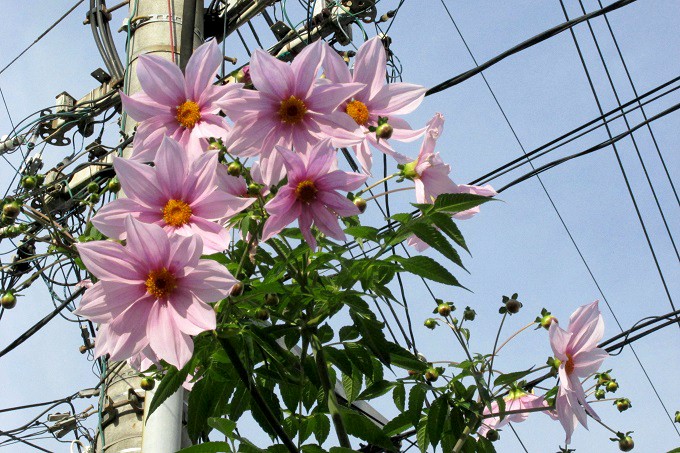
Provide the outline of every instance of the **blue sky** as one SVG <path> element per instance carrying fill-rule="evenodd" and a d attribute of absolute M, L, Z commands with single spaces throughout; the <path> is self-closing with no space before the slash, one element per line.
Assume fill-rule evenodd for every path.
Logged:
<path fill-rule="evenodd" d="M 470 273 L 455 272 L 472 293 L 434 285 L 435 293 L 462 308 L 469 305 L 478 312 L 471 343 L 473 351 L 490 352 L 500 317 L 497 312 L 502 294 L 519 293 L 524 306 L 519 315 L 509 319 L 501 339 L 528 323 L 545 306 L 563 321 L 579 306 L 601 297 L 538 183 L 531 179 L 501 194 L 502 203 L 486 204 L 477 218 L 459 223 L 473 255 L 463 258 Z M 610 147 L 547 171 L 541 176 L 624 329 L 644 317 L 671 311 Z M 568 31 L 513 56 L 484 72 L 525 148 L 530 150 L 599 115 L 570 35 Z M 482 79 L 478 76 L 429 98 L 408 118 L 415 127 L 423 124 L 436 112 L 442 112 L 447 120 L 438 148 L 458 183 L 465 183 L 522 154 Z M 55 95 L 65 90 L 77 98 L 97 84 L 88 74 L 102 64 L 87 26 L 82 25 L 85 10 L 82 6 L 1 76 L 0 83 L 14 122 L 53 103 Z M 81 341 L 77 326 L 58 317 L 21 347 L 0 359 L 1 407 L 57 399 L 97 383 L 89 362 L 77 351 Z M 392 48 L 403 64 L 403 80 L 429 87 L 474 66 L 439 1 L 406 0 L 391 30 Z M 680 39 L 677 34 L 680 6 L 677 2 L 640 0 L 608 15 L 637 88 L 640 94 L 680 74 Z M 469 2 L 445 0 L 477 60 L 482 61 L 564 20 L 558 1 L 487 1 Z M 604 422 L 621 431 L 634 430 L 637 451 L 665 451 L 680 445 L 680 440 L 628 349 L 605 362 L 604 368 L 612 368 L 621 388 L 617 394 L 631 398 L 634 407 L 621 415 L 608 403 L 594 405 Z M 0 10 L 6 24 L 23 24 L 0 28 L 0 67 L 10 60 L 72 4 L 70 0 L 55 0 L 45 7 L 44 2 L 1 3 Z M 680 364 L 678 328 L 672 326 L 635 343 L 636 350 L 671 414 L 680 409 L 680 393 L 676 388 Z M 629 139 L 619 141 L 619 150 L 673 296 L 680 297 L 679 267 Z M 419 348 L 431 360 L 460 360 L 462 353 L 445 329 L 430 331 L 420 327 L 433 308 L 420 281 L 408 278 L 406 288 Z M 0 348 L 5 346 L 53 307 L 45 290 L 34 289 L 0 320 Z M 507 370 L 543 364 L 550 353 L 547 334 L 543 330 L 525 332 L 506 348 L 496 363 L 499 369 Z M 680 210 L 669 188 L 647 131 L 635 134 L 672 232 L 679 234 Z M 515 428 L 529 452 L 555 451 L 564 436 L 560 424 L 538 414 Z M 680 167 L 679 146 L 680 115 L 676 111 L 651 125 L 668 167 L 676 182 Z M 587 28 L 584 23 L 575 29 L 605 111 L 617 106 Z M 592 22 L 622 102 L 634 97 L 602 19 Z M 590 432 L 578 427 L 571 446 L 579 451 L 617 451 L 604 428 L 592 423 Z M 600 129 L 539 160 L 538 164 L 585 149 L 608 138 Z M 0 415 L 0 429 L 11 429 L 29 420 L 31 411 Z M 497 445 L 499 451 L 521 451 L 515 436 L 507 429 Z M 58 162 L 71 151 L 66 148 L 47 148 L 44 154 L 47 166 Z M 649 106 L 649 116 L 679 102 L 677 92 Z M 237 36 L 227 39 L 227 54 L 248 60 Z M 602 303 L 607 337 L 619 333 L 610 313 Z M 393 212 L 409 208 L 407 195 L 392 198 Z M 0 105 L 0 135 L 12 130 L 4 108 Z M 4 161 L 1 168 L 4 190 L 13 172 Z M 397 4 L 395 0 L 382 0 L 378 5 L 380 15 Z M 571 18 L 579 14 L 577 1 L 565 0 Z M 491 184 L 498 188 L 523 173 L 518 172 Z M 121 10 L 114 14 L 112 28 L 116 29 L 126 14 Z M 626 129 L 619 119 L 611 126 L 614 135 Z M 415 157 L 418 143 L 400 149 Z M 65 452 L 67 447 L 44 441 L 46 447 Z M 260 33 L 266 46 L 274 41 L 265 29 Z M 584 1 L 587 11 L 597 9 L 597 1 Z M 97 401 L 76 401 L 78 411 Z M 638 112 L 629 117 L 633 125 L 643 120 Z M 375 208 L 367 221 L 380 223 Z M 114 126 L 107 144 L 117 143 Z M 8 159 L 16 166 L 21 158 L 15 153 Z M 7 451 L 34 451 L 14 446 Z M 251 49 L 256 44 L 246 33 Z"/>

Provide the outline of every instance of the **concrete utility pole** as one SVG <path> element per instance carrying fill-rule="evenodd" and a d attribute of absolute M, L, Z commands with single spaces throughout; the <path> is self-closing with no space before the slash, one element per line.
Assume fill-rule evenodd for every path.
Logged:
<path fill-rule="evenodd" d="M 125 363 L 110 363 L 108 369 L 113 371 L 104 382 L 105 396 L 100 403 L 102 414 L 102 432 L 97 438 L 96 452 L 115 453 L 172 453 L 187 445 L 188 439 L 183 433 L 182 420 L 184 401 L 182 389 L 172 396 L 147 420 L 145 415 L 154 393 L 141 390 L 138 373 Z M 181 64 L 180 55 L 183 41 L 186 59 L 188 44 L 191 50 L 203 43 L 203 1 L 193 0 L 131 0 L 127 25 L 130 31 L 130 44 L 127 50 L 126 86 L 128 95 L 142 90 L 135 72 L 138 58 L 142 54 L 153 54 Z M 124 132 L 129 135 L 134 131 L 135 122 L 127 116 L 124 125 Z M 184 32 L 190 32 L 194 36 L 191 41 L 183 40 Z M 183 24 L 183 17 L 191 17 L 193 24 Z M 133 149 L 127 148 L 122 154 L 128 158 Z"/>

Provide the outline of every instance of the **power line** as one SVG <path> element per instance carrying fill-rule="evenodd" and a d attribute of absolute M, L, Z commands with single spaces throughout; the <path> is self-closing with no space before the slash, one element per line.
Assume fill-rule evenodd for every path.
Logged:
<path fill-rule="evenodd" d="M 4 67 L 0 71 L 0 75 L 14 63 L 30 49 L 34 45 L 38 42 L 72 12 L 81 4 L 85 1 L 83 0 L 79 0 L 65 13 L 43 32 L 27 47 Z"/>

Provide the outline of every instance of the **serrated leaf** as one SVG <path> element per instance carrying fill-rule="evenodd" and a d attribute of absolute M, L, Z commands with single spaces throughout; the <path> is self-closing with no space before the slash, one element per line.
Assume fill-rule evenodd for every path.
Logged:
<path fill-rule="evenodd" d="M 383 332 L 384 324 L 372 319 L 368 318 L 363 315 L 350 309 L 350 315 L 356 328 L 358 328 L 362 335 L 360 342 L 368 347 L 380 361 L 389 366 L 390 364 L 390 357 L 388 351 L 388 346 Z"/>
<path fill-rule="evenodd" d="M 373 365 L 370 358 L 370 355 L 364 346 L 357 343 L 346 342 L 343 345 L 347 352 L 347 355 L 355 366 L 366 376 L 372 376 L 372 369 Z"/>
<path fill-rule="evenodd" d="M 361 390 L 362 382 L 362 375 L 360 371 L 354 368 L 351 375 L 347 375 L 343 373 L 341 378 L 344 390 L 346 394 L 346 398 L 350 403 L 356 400 Z"/>
<path fill-rule="evenodd" d="M 217 417 L 210 417 L 207 422 L 209 426 L 219 431 L 227 437 L 231 437 L 236 427 L 236 422 L 225 418 Z"/>
<path fill-rule="evenodd" d="M 416 235 L 419 238 L 457 265 L 465 269 L 460 257 L 456 251 L 443 234 L 434 227 L 423 223 L 414 223 L 410 228 Z"/>
<path fill-rule="evenodd" d="M 341 413 L 347 433 L 358 438 L 368 442 L 374 446 L 381 447 L 389 451 L 396 451 L 395 447 L 389 437 L 368 418 L 356 412 L 341 408 Z"/>
<path fill-rule="evenodd" d="M 326 440 L 330 432 L 330 421 L 327 415 L 322 413 L 318 413 L 314 415 L 316 421 L 314 431 L 314 435 L 316 439 L 319 444 L 323 444 Z"/>
<path fill-rule="evenodd" d="M 391 364 L 407 370 L 424 371 L 427 369 L 428 365 L 420 360 L 412 353 L 406 349 L 394 343 L 389 343 L 389 349 Z"/>
<path fill-rule="evenodd" d="M 179 389 L 186 379 L 193 365 L 190 360 L 181 370 L 177 370 L 174 366 L 170 367 L 156 389 L 152 399 L 147 417 L 153 413 L 164 401 Z"/>
<path fill-rule="evenodd" d="M 450 194 L 443 194 L 438 196 L 434 203 L 434 212 L 441 212 L 456 213 L 466 211 L 489 201 L 493 200 L 493 198 L 479 195 L 462 193 L 454 194 L 448 193 Z"/>
<path fill-rule="evenodd" d="M 500 376 L 494 380 L 494 386 L 502 386 L 510 384 L 519 380 L 533 372 L 533 367 L 529 369 L 524 371 L 507 373 Z"/>
<path fill-rule="evenodd" d="M 383 395 L 391 390 L 396 384 L 396 383 L 384 380 L 380 380 L 372 384 L 361 393 L 358 397 L 359 400 L 369 400 Z"/>
<path fill-rule="evenodd" d="M 335 366 L 343 373 L 347 375 L 352 375 L 352 363 L 348 357 L 346 351 L 339 350 L 335 348 L 326 346 L 323 350 L 328 362 Z"/>
<path fill-rule="evenodd" d="M 356 238 L 365 239 L 376 241 L 379 231 L 378 229 L 373 227 L 367 226 L 354 226 L 348 228 L 344 230 L 346 234 L 348 234 Z"/>
<path fill-rule="evenodd" d="M 428 438 L 427 421 L 427 417 L 423 417 L 420 421 L 417 428 L 417 444 L 421 452 L 422 453 L 426 453 L 429 442 Z"/>
<path fill-rule="evenodd" d="M 449 410 L 449 405 L 446 396 L 439 396 L 431 405 L 428 414 L 427 430 L 429 439 L 433 447 L 436 447 L 441 437 Z"/>
<path fill-rule="evenodd" d="M 417 426 L 423 407 L 426 393 L 424 389 L 419 385 L 415 385 L 409 392 L 408 411 L 411 415 L 412 425 Z"/>
<path fill-rule="evenodd" d="M 434 213 L 429 216 L 429 219 L 447 236 L 469 253 L 467 246 L 462 234 L 453 220 L 449 215 L 441 213 Z"/>
<path fill-rule="evenodd" d="M 196 442 L 203 432 L 207 432 L 209 427 L 208 418 L 217 415 L 222 412 L 215 411 L 218 407 L 222 408 L 232 392 L 227 392 L 227 387 L 231 384 L 227 381 L 215 381 L 208 375 L 201 380 L 195 383 L 193 388 L 189 395 L 188 402 L 187 425 L 187 429 L 189 436 L 192 441 Z"/>
<path fill-rule="evenodd" d="M 413 274 L 436 282 L 459 287 L 464 288 L 450 272 L 440 264 L 431 258 L 423 255 L 418 255 L 407 258 L 402 258 L 398 260 L 402 265 L 405 270 Z"/>
<path fill-rule="evenodd" d="M 389 436 L 393 436 L 401 433 L 405 431 L 413 426 L 411 419 L 411 414 L 407 412 L 402 412 L 393 419 L 388 422 L 383 428 L 383 432 L 384 432 Z"/>
<path fill-rule="evenodd" d="M 393 400 L 397 408 L 400 412 L 404 412 L 406 395 L 405 394 L 405 387 L 402 382 L 398 382 L 393 392 Z"/>

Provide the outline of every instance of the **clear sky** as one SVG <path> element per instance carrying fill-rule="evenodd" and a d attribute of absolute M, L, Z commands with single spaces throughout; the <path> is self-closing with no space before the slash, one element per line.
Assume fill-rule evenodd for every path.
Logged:
<path fill-rule="evenodd" d="M 517 291 L 525 307 L 507 323 L 501 339 L 530 322 L 544 306 L 565 322 L 574 309 L 601 297 L 537 180 L 531 179 L 508 190 L 498 197 L 504 202 L 484 205 L 477 218 L 459 223 L 473 255 L 463 257 L 470 274 L 455 270 L 459 278 L 473 293 L 433 285 L 436 296 L 453 301 L 459 309 L 469 305 L 477 311 L 471 343 L 474 352 L 490 353 L 499 319 L 500 296 Z M 671 311 L 611 147 L 561 165 L 541 175 L 545 184 L 624 329 L 644 317 Z M 599 115 L 569 31 L 500 62 L 484 73 L 526 150 L 533 149 Z M 464 184 L 520 155 L 521 151 L 481 77 L 477 76 L 430 98 L 409 118 L 413 126 L 422 126 L 436 111 L 448 118 L 437 149 L 452 166 L 454 181 Z M 1 76 L 0 85 L 15 123 L 35 111 L 54 104 L 54 96 L 65 90 L 77 98 L 98 84 L 88 73 L 103 66 L 88 28 L 82 25 L 86 7 L 82 6 Z M 19 348 L 0 359 L 0 408 L 58 399 L 97 383 L 91 365 L 77 350 L 82 343 L 77 325 L 57 318 Z M 403 80 L 429 87 L 474 66 L 439 0 L 406 0 L 390 31 L 392 48 L 403 64 Z M 680 4 L 672 0 L 640 0 L 608 15 L 639 94 L 680 75 L 680 39 L 678 35 Z M 479 63 L 564 20 L 559 1 L 445 1 Z M 609 402 L 594 405 L 604 422 L 617 430 L 635 430 L 636 452 L 666 451 L 680 445 L 680 441 L 629 349 L 604 363 L 605 369 L 613 368 L 621 389 L 615 394 L 631 398 L 634 408 L 620 415 Z M 0 28 L 0 66 L 4 66 L 74 2 L 70 0 L 12 2 L 3 0 L 0 7 L 5 26 Z M 680 268 L 630 140 L 623 139 L 618 147 L 672 295 L 680 300 Z M 634 343 L 637 352 L 671 414 L 680 409 L 677 377 L 680 372 L 680 330 L 672 326 Z M 431 332 L 420 326 L 434 306 L 419 279 L 407 279 L 406 291 L 420 351 L 431 360 L 460 360 L 463 354 L 451 335 L 441 328 Z M 5 346 L 53 308 L 47 292 L 36 288 L 0 319 L 0 348 Z M 550 352 L 546 331 L 527 331 L 510 344 L 496 363 L 499 370 L 510 370 L 544 363 Z M 679 236 L 680 209 L 666 180 L 648 132 L 642 130 L 635 135 L 672 233 Z M 540 414 L 515 427 L 528 452 L 556 451 L 564 436 L 561 426 Z M 670 172 L 678 186 L 680 113 L 676 111 L 651 125 Z M 617 106 L 585 23 L 575 29 L 605 111 Z M 622 102 L 634 97 L 602 18 L 592 22 Z M 590 432 L 578 427 L 571 446 L 579 452 L 618 451 L 605 429 L 593 423 Z M 607 139 L 605 130 L 598 130 L 539 160 L 538 164 L 585 149 Z M 30 420 L 38 412 L 0 413 L 0 430 L 12 429 Z M 505 430 L 497 447 L 499 451 L 522 451 L 512 431 Z M 649 117 L 680 101 L 676 92 L 648 106 Z M 66 157 L 73 149 L 48 147 L 44 153 L 47 167 Z M 248 60 L 236 35 L 227 39 L 227 54 Z M 609 310 L 601 303 L 606 325 L 605 338 L 619 333 Z M 408 209 L 411 193 L 391 199 L 393 212 Z M 4 107 L 0 104 L 0 135 L 12 130 Z M 6 189 L 14 170 L 2 160 L 2 189 Z M 524 173 L 525 168 L 491 183 L 498 188 Z M 564 0 L 571 18 L 580 14 L 577 0 Z M 68 447 L 49 441 L 37 442 L 49 449 L 66 452 Z M 379 15 L 396 6 L 397 0 L 381 0 Z M 112 22 L 114 33 L 127 13 L 119 9 Z M 615 135 L 625 130 L 625 124 L 619 119 L 611 127 Z M 265 29 L 260 34 L 266 47 L 275 41 Z M 78 412 L 97 401 L 80 400 L 75 403 Z M 399 149 L 415 157 L 418 143 Z M 290 6 L 294 22 L 303 18 L 298 7 Z M 380 217 L 375 208 L 367 220 L 378 225 Z M 639 112 L 629 116 L 633 125 L 643 120 Z M 113 125 L 107 145 L 114 145 L 117 139 Z M 20 163 L 19 153 L 7 157 L 15 167 Z M 587 11 L 597 9 L 597 1 L 586 0 Z M 14 445 L 6 451 L 35 451 Z M 255 48 L 256 42 L 247 34 L 248 46 Z M 371 25 L 365 27 L 371 37 L 375 33 Z M 5 263 L 12 254 L 0 257 Z"/>

